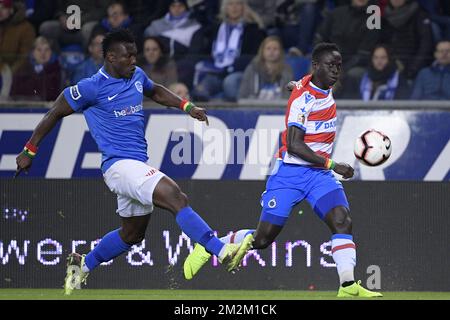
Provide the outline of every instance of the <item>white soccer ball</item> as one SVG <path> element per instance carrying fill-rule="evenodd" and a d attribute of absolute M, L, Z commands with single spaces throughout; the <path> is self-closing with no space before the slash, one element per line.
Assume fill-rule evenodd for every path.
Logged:
<path fill-rule="evenodd" d="M 374 129 L 370 129 L 365 131 L 359 135 L 355 142 L 354 149 L 354 154 L 357 159 L 363 164 L 369 166 L 376 166 L 380 165 L 386 161 L 390 157 L 392 149 L 391 141 L 389 137 L 383 133 Z"/>

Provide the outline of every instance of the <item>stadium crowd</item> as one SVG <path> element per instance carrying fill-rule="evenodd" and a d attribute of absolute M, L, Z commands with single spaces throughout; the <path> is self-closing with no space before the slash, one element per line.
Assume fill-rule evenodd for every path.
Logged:
<path fill-rule="evenodd" d="M 126 1 L 108 0 L 0 0 L 0 100 L 30 100 L 53 101 L 62 89 L 96 73 L 103 63 L 102 40 L 106 32 L 119 28 L 129 28 L 137 39 L 139 54 L 138 64 L 153 80 L 177 91 L 181 95 L 200 101 L 218 100 L 235 101 L 242 98 L 269 100 L 289 97 L 284 85 L 290 80 L 299 79 L 309 71 L 311 49 L 317 42 L 335 42 L 343 54 L 343 75 L 334 89 L 336 98 L 371 100 L 413 99 L 418 100 L 450 100 L 450 1 L 440 0 L 219 0 L 130 0 Z M 381 28 L 369 28 L 367 22 L 372 13 L 367 13 L 368 5 L 378 5 Z M 81 10 L 80 28 L 70 29 L 70 22 L 74 15 L 66 9 L 75 2 Z"/>

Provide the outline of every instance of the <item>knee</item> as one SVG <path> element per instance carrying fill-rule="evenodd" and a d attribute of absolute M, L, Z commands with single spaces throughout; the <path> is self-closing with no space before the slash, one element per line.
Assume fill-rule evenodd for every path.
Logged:
<path fill-rule="evenodd" d="M 348 211 L 346 209 L 345 211 L 339 214 L 334 214 L 332 222 L 336 233 L 350 234 L 352 230 L 352 221 Z"/>
<path fill-rule="evenodd" d="M 273 240 L 273 239 L 267 237 L 263 237 L 259 238 L 258 237 L 254 240 L 253 245 L 253 249 L 264 249 L 268 247 L 272 244 Z"/>
<path fill-rule="evenodd" d="M 130 245 L 134 245 L 142 242 L 145 238 L 145 232 L 136 231 L 136 230 L 127 231 L 122 229 L 121 236 L 122 239 L 126 244 Z"/>
<path fill-rule="evenodd" d="M 173 188 L 171 191 L 169 204 L 170 203 L 172 207 L 171 210 L 174 213 L 176 213 L 186 206 L 188 206 L 188 198 L 186 194 L 182 192 L 179 188 Z"/>

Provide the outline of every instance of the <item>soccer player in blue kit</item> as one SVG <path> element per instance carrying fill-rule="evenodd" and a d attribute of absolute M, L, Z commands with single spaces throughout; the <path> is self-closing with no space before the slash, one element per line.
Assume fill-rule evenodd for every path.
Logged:
<path fill-rule="evenodd" d="M 101 167 L 105 183 L 111 191 L 117 194 L 118 207 L 117 212 L 121 218 L 121 227 L 106 234 L 95 248 L 86 255 L 71 253 L 68 258 L 67 273 L 65 281 L 65 294 L 69 294 L 82 283 L 86 283 L 87 275 L 98 266 L 128 251 L 132 245 L 142 242 L 154 205 L 172 212 L 180 229 L 194 241 L 201 244 L 210 253 L 216 255 L 221 263 L 227 263 L 227 270 L 232 272 L 249 248 L 234 244 L 227 244 L 218 239 L 205 221 L 189 206 L 187 197 L 173 180 L 158 170 L 148 165 L 147 144 L 145 139 L 144 116 L 142 104 L 144 95 L 163 105 L 182 109 L 192 117 L 200 121 L 208 122 L 205 110 L 186 100 L 182 99 L 164 87 L 151 81 L 136 64 L 137 48 L 132 34 L 127 30 L 121 29 L 107 34 L 103 41 L 104 66 L 92 77 L 83 79 L 75 85 L 64 90 L 37 126 L 22 152 L 16 157 L 17 167 L 15 177 L 23 170 L 28 170 L 31 166 L 39 144 L 61 119 L 75 112 L 83 112 L 92 136 L 103 154 Z"/>

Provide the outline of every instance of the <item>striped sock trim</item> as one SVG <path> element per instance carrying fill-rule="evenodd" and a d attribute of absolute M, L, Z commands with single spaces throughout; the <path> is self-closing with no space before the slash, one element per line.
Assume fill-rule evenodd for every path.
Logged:
<path fill-rule="evenodd" d="M 356 247 L 354 243 L 347 243 L 349 244 L 340 245 L 332 248 L 332 253 L 336 253 L 335 252 L 340 250 L 352 248 L 352 249 L 356 249 Z"/>

